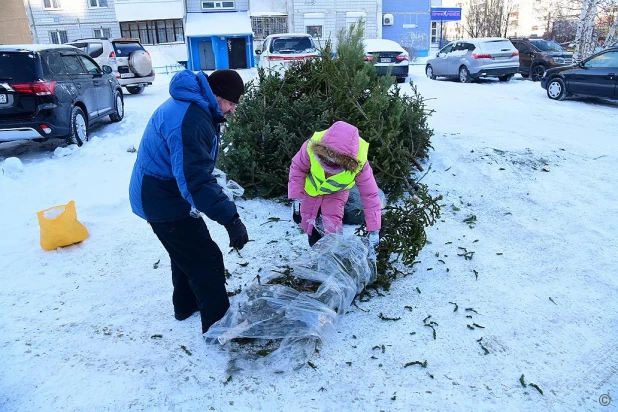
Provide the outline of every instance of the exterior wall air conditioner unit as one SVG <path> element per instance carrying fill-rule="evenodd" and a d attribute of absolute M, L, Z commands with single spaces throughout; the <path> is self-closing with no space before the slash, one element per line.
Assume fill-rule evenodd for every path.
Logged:
<path fill-rule="evenodd" d="M 386 26 L 392 26 L 394 23 L 394 15 L 389 13 L 383 15 L 383 25 Z"/>

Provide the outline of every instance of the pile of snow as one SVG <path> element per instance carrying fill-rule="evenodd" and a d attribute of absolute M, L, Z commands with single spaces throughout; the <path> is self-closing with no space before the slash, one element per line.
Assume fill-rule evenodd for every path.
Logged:
<path fill-rule="evenodd" d="M 58 147 L 54 150 L 53 155 L 54 158 L 60 158 L 65 157 L 71 155 L 77 146 L 75 145 L 69 145 L 71 146 L 63 147 Z"/>
<path fill-rule="evenodd" d="M 24 167 L 20 159 L 16 157 L 8 157 L 0 166 L 5 176 L 15 178 L 19 175 L 23 173 Z"/>

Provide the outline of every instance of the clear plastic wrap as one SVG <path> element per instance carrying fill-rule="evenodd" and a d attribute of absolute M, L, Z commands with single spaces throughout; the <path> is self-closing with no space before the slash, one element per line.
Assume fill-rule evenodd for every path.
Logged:
<path fill-rule="evenodd" d="M 204 336 L 207 342 L 218 345 L 230 354 L 229 373 L 265 370 L 275 372 L 284 372 L 305 366 L 315 351 L 317 344 L 334 331 L 339 317 L 347 311 L 356 295 L 375 279 L 376 271 L 365 241 L 355 235 L 330 234 L 325 236 L 297 260 L 286 266 L 274 268 L 256 277 L 255 283 L 250 285 L 234 298 L 232 305 L 223 318 L 212 326 Z"/>
<path fill-rule="evenodd" d="M 219 169 L 214 168 L 213 175 L 216 179 L 218 184 L 222 187 L 223 191 L 228 197 L 232 201 L 234 201 L 234 197 L 241 197 L 244 193 L 244 189 L 236 182 L 232 180 L 227 180 L 225 173 Z"/>

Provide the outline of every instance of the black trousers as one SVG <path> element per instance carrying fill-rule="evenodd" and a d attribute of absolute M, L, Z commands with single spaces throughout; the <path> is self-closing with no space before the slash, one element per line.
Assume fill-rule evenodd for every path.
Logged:
<path fill-rule="evenodd" d="M 169 254 L 171 262 L 173 293 L 172 299 L 175 312 L 189 314 L 199 310 L 201 315 L 202 332 L 206 332 L 211 325 L 223 317 L 230 305 L 225 285 L 225 274 L 222 254 L 218 246 L 212 239 L 203 219 L 188 217 L 182 220 L 160 223 L 149 222 L 154 232 Z"/>

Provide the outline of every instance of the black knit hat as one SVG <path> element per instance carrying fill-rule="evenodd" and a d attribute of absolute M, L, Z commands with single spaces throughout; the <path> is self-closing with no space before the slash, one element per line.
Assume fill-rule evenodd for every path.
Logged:
<path fill-rule="evenodd" d="M 240 75 L 234 70 L 225 69 L 215 71 L 207 77 L 210 86 L 214 94 L 233 103 L 238 104 L 241 95 L 244 94 L 244 84 Z"/>

